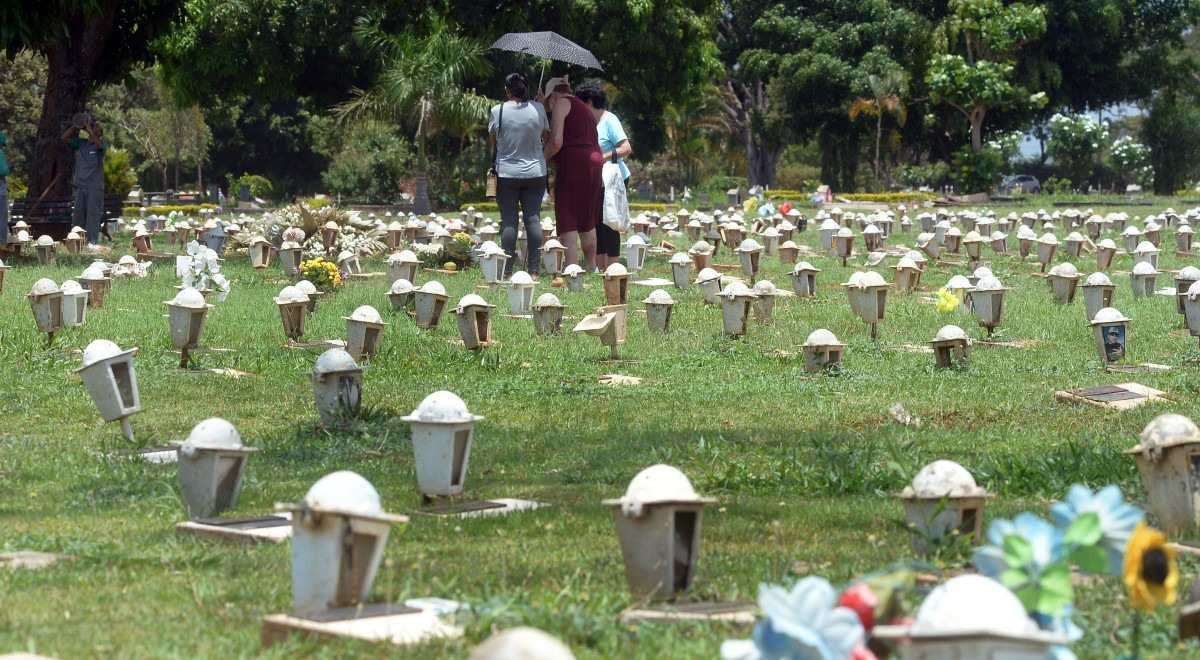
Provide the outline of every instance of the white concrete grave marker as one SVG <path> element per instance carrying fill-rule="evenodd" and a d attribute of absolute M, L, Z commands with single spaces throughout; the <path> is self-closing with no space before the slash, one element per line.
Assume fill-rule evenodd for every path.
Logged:
<path fill-rule="evenodd" d="M 81 379 L 105 422 L 119 421 L 125 438 L 133 441 L 133 432 L 128 418 L 141 410 L 140 399 L 133 359 L 137 352 L 136 347 L 123 351 L 113 342 L 99 338 L 88 344 L 83 353 L 82 366 L 75 372 Z"/>

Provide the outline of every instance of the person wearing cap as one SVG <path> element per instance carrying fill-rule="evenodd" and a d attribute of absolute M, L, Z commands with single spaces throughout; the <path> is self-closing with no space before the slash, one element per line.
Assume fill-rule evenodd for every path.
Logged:
<path fill-rule="evenodd" d="M 557 232 L 561 241 L 567 249 L 567 261 L 572 264 L 580 264 L 589 272 L 595 271 L 596 262 L 596 224 L 598 219 L 596 210 L 602 202 L 601 175 L 604 159 L 599 144 L 596 119 L 588 106 L 572 94 L 568 79 L 564 76 L 552 78 L 544 86 L 544 97 L 552 118 L 550 136 L 544 148 L 546 162 L 554 161 L 556 167 L 554 191 L 554 200 Z M 580 259 L 580 249 L 583 254 L 582 265 Z"/>
<path fill-rule="evenodd" d="M 74 152 L 74 171 L 73 182 L 74 188 L 73 223 L 85 227 L 88 245 L 98 245 L 103 212 L 104 182 L 103 162 L 108 143 L 103 138 L 102 126 L 87 113 L 83 113 L 72 126 L 65 131 L 62 138 Z M 84 140 L 79 134 L 81 129 L 86 129 L 88 137 Z"/>
<path fill-rule="evenodd" d="M 7 188 L 7 177 L 10 172 L 8 161 L 4 152 L 4 148 L 7 142 L 7 135 L 4 131 L 0 131 L 0 247 L 6 246 L 8 241 L 8 211 Z"/>
<path fill-rule="evenodd" d="M 618 117 L 607 109 L 607 97 L 599 80 L 591 80 L 583 82 L 576 90 L 576 97 L 588 105 L 596 119 L 599 144 L 605 161 L 614 163 L 618 169 L 622 181 L 628 180 L 631 172 L 624 161 L 632 154 L 632 146 Z M 612 263 L 617 263 L 621 253 L 621 237 L 619 232 L 603 222 L 605 195 L 609 193 L 602 186 L 601 204 L 596 208 L 597 218 L 596 230 L 597 244 L 597 267 L 602 270 Z"/>
<path fill-rule="evenodd" d="M 519 73 L 511 73 L 505 79 L 506 101 L 493 107 L 490 116 L 488 130 L 494 140 L 494 166 L 497 177 L 496 197 L 501 221 L 501 246 L 508 255 L 515 254 L 518 232 L 518 205 L 524 222 L 527 243 L 526 256 L 526 271 L 536 278 L 540 268 L 539 252 L 542 241 L 540 210 L 546 187 L 547 166 L 544 156 L 544 143 L 549 133 L 549 124 L 545 109 L 540 102 L 528 100 L 528 86 L 525 77 Z M 513 273 L 513 259 L 506 262 L 505 277 Z"/>

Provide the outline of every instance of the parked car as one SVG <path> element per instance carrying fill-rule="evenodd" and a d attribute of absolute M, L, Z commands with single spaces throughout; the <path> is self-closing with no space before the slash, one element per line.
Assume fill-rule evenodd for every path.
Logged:
<path fill-rule="evenodd" d="M 999 187 L 998 191 L 1003 194 L 1036 194 L 1041 192 L 1041 185 L 1038 179 L 1031 175 L 1025 175 L 1011 175 L 1004 178 Z"/>

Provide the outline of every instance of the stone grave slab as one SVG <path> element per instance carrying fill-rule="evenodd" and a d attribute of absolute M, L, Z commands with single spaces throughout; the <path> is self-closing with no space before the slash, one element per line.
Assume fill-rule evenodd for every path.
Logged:
<path fill-rule="evenodd" d="M 33 551 L 0 552 L 0 568 L 21 569 L 28 569 L 35 570 L 49 567 L 65 557 L 57 554 Z"/>
<path fill-rule="evenodd" d="M 350 638 L 399 646 L 418 644 L 433 639 L 462 637 L 462 628 L 444 623 L 431 611 L 390 604 L 375 604 L 366 606 L 342 608 L 310 617 L 288 614 L 271 615 L 264 618 L 261 631 L 261 643 L 264 648 L 296 635 L 319 639 Z"/>
<path fill-rule="evenodd" d="M 757 607 L 751 603 L 691 602 L 687 603 L 669 603 L 631 608 L 621 614 L 622 623 L 633 623 L 642 621 L 657 622 L 681 622 L 714 621 L 750 625 L 755 622 Z"/>
<path fill-rule="evenodd" d="M 1081 403 L 1098 407 L 1119 410 L 1128 410 L 1153 401 L 1169 401 L 1162 392 L 1137 383 L 1124 383 L 1116 385 L 1110 385 L 1059 391 L 1055 392 L 1055 398 L 1060 401 L 1074 403 Z"/>
<path fill-rule="evenodd" d="M 659 288 L 673 285 L 673 281 L 661 278 L 647 278 L 649 279 L 631 281 L 630 283 L 634 285 Z"/>
<path fill-rule="evenodd" d="M 200 537 L 240 543 L 279 543 L 290 538 L 292 534 L 291 515 L 288 511 L 280 514 L 248 518 L 212 518 L 200 519 L 178 523 L 175 528 L 177 533 L 195 535 Z"/>
<path fill-rule="evenodd" d="M 429 505 L 413 511 L 413 514 L 437 517 L 454 517 L 463 518 L 504 516 L 512 513 L 537 509 L 548 505 L 536 501 L 508 498 L 496 498 L 489 500 L 450 501 L 436 501 Z"/>
<path fill-rule="evenodd" d="M 1172 366 L 1153 363 L 1142 363 L 1138 364 L 1113 364 L 1105 366 L 1107 371 L 1117 373 L 1164 373 L 1169 372 L 1172 368 Z"/>

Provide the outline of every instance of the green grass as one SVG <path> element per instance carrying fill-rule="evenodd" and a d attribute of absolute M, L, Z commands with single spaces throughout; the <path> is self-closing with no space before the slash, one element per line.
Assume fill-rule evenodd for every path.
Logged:
<path fill-rule="evenodd" d="M 309 339 L 342 337 L 345 316 L 361 303 L 377 306 L 391 324 L 365 375 L 364 418 L 346 431 L 319 427 L 308 378 L 316 353 L 286 348 L 273 297 L 285 283 L 277 268 L 255 273 L 243 256 L 231 255 L 224 268 L 235 284 L 232 295 L 210 312 L 201 345 L 235 350 L 197 354 L 199 367 L 232 367 L 256 375 L 239 380 L 177 369 L 162 305 L 177 284 L 171 263 L 159 262 L 147 279 L 116 282 L 104 309 L 90 312 L 86 327 L 64 331 L 47 351 L 23 296 L 39 276 L 61 280 L 78 274 L 85 262 L 63 258 L 55 268 L 22 263 L 8 272 L 0 306 L 0 548 L 64 552 L 74 559 L 45 571 L 0 571 L 0 651 L 27 650 L 63 657 L 104 655 L 222 657 L 258 654 L 259 619 L 290 608 L 290 545 L 244 548 L 177 537 L 172 526 L 184 518 L 174 469 L 112 456 L 126 446 L 117 426 L 103 424 L 81 384 L 72 375 L 80 350 L 96 337 L 139 348 L 137 369 L 144 411 L 132 418 L 139 445 L 183 439 L 194 424 L 209 416 L 226 416 L 259 451 L 250 462 L 237 514 L 267 513 L 275 502 L 295 501 L 321 476 L 336 469 L 354 469 L 376 485 L 389 512 L 406 512 L 419 504 L 407 426 L 399 420 L 435 389 L 455 390 L 484 421 L 479 424 L 467 489 L 478 497 L 521 497 L 550 502 L 554 507 L 497 520 L 414 520 L 394 534 L 373 592 L 379 600 L 436 595 L 477 604 L 465 640 L 400 651 L 412 657 L 462 656 L 494 629 L 522 623 L 542 627 L 565 640 L 581 658 L 714 657 L 721 640 L 747 633 L 727 626 L 622 626 L 616 617 L 630 602 L 610 513 L 599 500 L 620 495 L 637 470 L 662 461 L 683 469 L 700 492 L 720 499 L 706 514 L 696 592 L 705 598 L 753 599 L 760 581 L 789 582 L 809 570 L 839 582 L 912 556 L 895 494 L 923 464 L 942 457 L 962 462 L 995 495 L 988 518 L 1045 508 L 1072 483 L 1117 483 L 1136 501 L 1145 499 L 1132 460 L 1122 454 L 1149 419 L 1170 409 L 1200 419 L 1197 345 L 1167 297 L 1133 301 L 1126 276 L 1117 276 L 1116 306 L 1131 318 L 1130 360 L 1173 365 L 1170 373 L 1132 376 L 1102 371 L 1081 304 L 1055 306 L 1034 266 L 985 253 L 985 259 L 1010 288 L 1001 337 L 1040 342 L 1028 350 L 976 347 L 967 369 L 935 371 L 931 355 L 900 351 L 900 344 L 927 342 L 945 323 L 957 323 L 979 338 L 983 332 L 967 314 L 940 315 L 918 295 L 892 295 L 877 343 L 851 313 L 839 286 L 853 270 L 821 256 L 817 299 L 779 299 L 773 326 L 754 326 L 743 340 L 722 337 L 719 310 L 701 305 L 696 290 L 677 292 L 671 334 L 651 334 L 637 310 L 648 289 L 632 287 L 629 340 L 618 364 L 604 362 L 608 351 L 592 337 L 537 338 L 530 322 L 504 318 L 503 291 L 481 292 L 499 307 L 492 323 L 497 345 L 475 354 L 462 349 L 450 314 L 436 331 L 423 331 L 389 309 L 383 278 L 353 282 L 321 302 L 306 331 Z M 1074 647 L 1081 657 L 1113 657 L 1113 630 L 1123 646 L 1130 618 L 1118 580 L 1107 578 L 1080 590 L 1078 621 L 1088 636 Z M 1054 390 L 1130 380 L 1167 391 L 1177 402 L 1119 413 L 1055 403 Z M 819 326 L 828 328 L 849 345 L 840 375 L 807 374 L 799 346 Z M 1152 657 L 1200 656 L 1200 644 L 1176 645 L 1173 611 L 1151 617 L 1142 631 Z M 364 644 L 291 642 L 266 654 L 376 655 Z M 582 294 L 555 290 L 575 320 L 603 302 L 598 281 Z M 453 304 L 478 283 L 477 270 L 441 278 Z M 894 424 L 886 410 L 897 401 L 923 421 L 919 428 Z M 609 387 L 596 381 L 605 372 L 641 377 L 640 387 Z M 931 267 L 924 285 L 935 288 L 966 268 Z M 790 289 L 786 267 L 766 258 L 765 276 Z M 664 258 L 655 258 L 645 275 L 669 277 Z M 1164 249 L 1161 268 L 1183 264 Z M 1184 561 L 1184 591 L 1197 566 Z M 1114 271 L 1128 271 L 1129 257 L 1118 257 Z M 1087 256 L 1076 263 L 1085 274 L 1094 262 Z M 911 246 L 912 234 L 891 239 Z"/>

